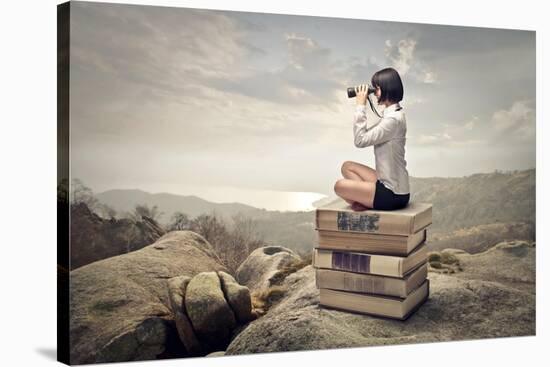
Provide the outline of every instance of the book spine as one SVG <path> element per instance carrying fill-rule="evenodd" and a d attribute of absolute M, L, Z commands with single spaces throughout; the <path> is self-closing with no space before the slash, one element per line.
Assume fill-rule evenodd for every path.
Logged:
<path fill-rule="evenodd" d="M 405 291 L 407 295 L 408 294 L 411 293 L 414 289 L 418 288 L 423 282 L 423 281 L 427 279 L 428 272 L 427 267 L 428 267 L 426 263 L 425 264 L 421 266 L 415 271 L 411 274 L 408 280 L 410 280 L 406 283 L 406 287 Z"/>
<path fill-rule="evenodd" d="M 348 311 L 400 319 L 401 317 L 402 300 L 388 297 L 381 298 L 369 295 L 321 288 L 319 294 L 319 303 L 321 306 Z"/>
<path fill-rule="evenodd" d="M 317 236 L 319 240 L 332 241 L 341 241 L 348 242 L 352 241 L 358 243 L 388 243 L 404 245 L 408 244 L 415 235 L 393 235 L 381 234 L 363 233 L 347 232 L 318 229 L 317 232 Z"/>
<path fill-rule="evenodd" d="M 405 298 L 407 294 L 406 280 L 367 274 L 358 274 L 340 271 L 324 269 L 316 269 L 316 284 L 317 288 L 326 288 L 340 290 L 363 293 L 377 294 Z"/>
<path fill-rule="evenodd" d="M 414 225 L 414 218 L 407 216 L 401 216 L 389 214 L 381 214 L 377 212 L 360 212 L 334 211 L 316 211 L 316 229 L 332 231 L 380 234 L 395 235 L 409 235 L 414 233 L 412 229 Z"/>
<path fill-rule="evenodd" d="M 322 251 L 316 250 L 314 257 L 314 267 L 321 268 L 332 269 L 357 273 L 382 275 L 394 277 L 403 277 L 402 268 L 402 259 L 397 257 L 389 256 L 371 255 L 363 253 L 354 253 L 343 251 Z"/>
<path fill-rule="evenodd" d="M 331 267 L 334 269 L 354 272 L 359 273 L 371 273 L 371 263 L 372 257 L 369 255 L 365 255 L 346 252 L 332 252 L 332 258 Z"/>
<path fill-rule="evenodd" d="M 403 246 L 403 248 L 397 247 L 393 247 L 390 245 L 383 245 L 385 246 L 371 244 L 367 245 L 349 243 L 344 245 L 340 244 L 336 244 L 332 242 L 327 242 L 321 239 L 318 244 L 318 248 L 326 250 L 341 251 L 364 253 L 374 254 L 382 256 L 399 256 L 404 257 L 408 255 L 407 247 Z"/>

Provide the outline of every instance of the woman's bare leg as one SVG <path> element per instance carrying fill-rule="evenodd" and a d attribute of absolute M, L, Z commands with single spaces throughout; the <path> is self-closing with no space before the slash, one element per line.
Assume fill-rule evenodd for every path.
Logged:
<path fill-rule="evenodd" d="M 346 183 L 345 180 L 338 180 L 343 182 L 334 184 L 334 190 L 338 196 L 342 198 L 356 210 L 362 210 L 373 207 L 372 202 L 374 200 L 374 193 L 376 189 L 376 180 L 378 180 L 378 175 L 375 170 L 363 164 L 346 160 L 342 166 L 342 175 L 349 181 L 355 181 L 367 183 L 370 182 L 374 182 L 374 185 L 355 185 L 351 183 Z M 371 192 L 372 190 L 372 201 L 370 199 Z M 358 197 L 360 200 L 353 199 Z M 367 207 L 365 207 L 365 203 L 367 203 Z"/>
<path fill-rule="evenodd" d="M 350 202 L 356 202 L 361 204 L 367 208 L 373 208 L 373 204 L 376 187 L 376 182 L 359 181 L 350 179 L 339 179 L 334 186 L 334 190 L 336 194 L 351 204 Z"/>
<path fill-rule="evenodd" d="M 370 167 L 356 162 L 350 161 L 345 161 L 342 165 L 341 170 L 343 177 L 349 179 L 360 181 L 375 182 L 377 181 L 378 177 L 376 170 L 371 168 Z"/>

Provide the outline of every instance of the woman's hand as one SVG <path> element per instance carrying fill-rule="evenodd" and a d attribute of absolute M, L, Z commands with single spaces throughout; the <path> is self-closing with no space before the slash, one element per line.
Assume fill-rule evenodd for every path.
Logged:
<path fill-rule="evenodd" d="M 366 105 L 366 101 L 368 93 L 368 86 L 363 84 L 355 88 L 357 105 Z"/>

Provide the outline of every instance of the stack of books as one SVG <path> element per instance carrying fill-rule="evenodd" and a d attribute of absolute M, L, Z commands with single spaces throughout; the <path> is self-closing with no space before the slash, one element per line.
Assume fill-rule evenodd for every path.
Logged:
<path fill-rule="evenodd" d="M 427 277 L 427 251 L 426 244 L 427 228 L 432 222 L 432 204 L 409 202 L 408 206 L 402 209 L 391 211 L 368 210 L 355 212 L 345 200 L 339 198 L 316 209 L 316 228 L 318 236 L 318 246 L 314 248 L 313 263 L 316 270 L 316 285 L 320 292 L 320 304 L 325 307 L 404 320 L 417 310 L 429 296 L 429 281 Z"/>

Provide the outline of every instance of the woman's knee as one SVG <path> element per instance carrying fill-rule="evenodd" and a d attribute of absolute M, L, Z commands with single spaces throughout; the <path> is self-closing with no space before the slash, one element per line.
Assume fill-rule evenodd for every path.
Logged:
<path fill-rule="evenodd" d="M 341 169 L 341 173 L 344 175 L 346 171 L 350 171 L 355 163 L 356 162 L 350 161 L 346 161 L 342 164 Z"/>
<path fill-rule="evenodd" d="M 334 192 L 338 194 L 341 194 L 345 186 L 345 180 L 347 179 L 340 179 L 336 181 L 334 185 Z"/>

